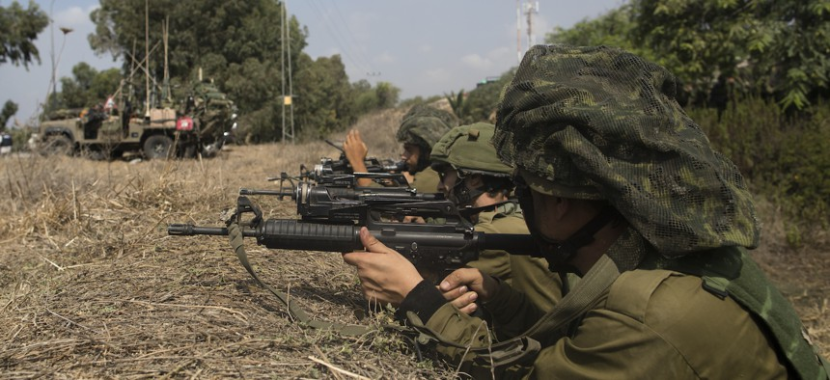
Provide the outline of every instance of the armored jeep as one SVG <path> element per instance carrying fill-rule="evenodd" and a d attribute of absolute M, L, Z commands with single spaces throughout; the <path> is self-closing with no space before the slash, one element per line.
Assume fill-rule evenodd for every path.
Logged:
<path fill-rule="evenodd" d="M 40 125 L 39 131 L 31 139 L 34 150 L 47 154 L 67 154 L 82 153 L 92 158 L 116 158 L 127 152 L 138 152 L 148 159 L 175 157 L 194 157 L 198 152 L 207 157 L 213 156 L 221 149 L 235 125 L 236 114 L 234 104 L 208 82 L 195 85 L 182 112 L 169 108 L 152 108 L 142 117 L 133 112 L 128 102 L 121 111 L 116 107 L 108 109 L 98 106 L 87 109 L 63 110 L 51 113 Z"/>

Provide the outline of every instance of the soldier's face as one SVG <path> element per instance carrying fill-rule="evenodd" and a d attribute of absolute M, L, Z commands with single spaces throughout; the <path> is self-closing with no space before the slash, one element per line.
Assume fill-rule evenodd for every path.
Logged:
<path fill-rule="evenodd" d="M 570 223 L 565 216 L 567 212 L 569 204 L 569 200 L 562 198 L 543 194 L 531 189 L 522 178 L 518 176 L 514 176 L 514 182 L 516 182 L 516 193 L 521 207 L 525 215 L 526 222 L 533 233 L 540 234 L 545 240 L 554 241 L 561 241 L 568 237 L 568 233 L 571 229 Z"/>
<path fill-rule="evenodd" d="M 409 170 L 416 170 L 420 156 L 420 149 L 419 145 L 407 143 L 403 145 L 404 150 L 401 156 L 402 160 L 404 160 L 408 166 Z"/>
<path fill-rule="evenodd" d="M 445 198 L 449 199 L 450 193 L 453 188 L 456 184 L 459 179 L 457 171 L 447 164 L 444 169 L 439 172 L 439 176 L 440 180 L 438 186 L 438 191 L 443 192 L 445 196 Z"/>

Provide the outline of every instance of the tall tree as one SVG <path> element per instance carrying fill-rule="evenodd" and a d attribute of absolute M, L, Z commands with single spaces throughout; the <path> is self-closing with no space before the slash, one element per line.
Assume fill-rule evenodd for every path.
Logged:
<path fill-rule="evenodd" d="M 7 100 L 4 105 L 0 114 L 0 132 L 4 131 L 7 123 L 14 115 L 18 110 L 18 105 L 11 100 Z"/>
<path fill-rule="evenodd" d="M 195 81 L 200 68 L 204 77 L 212 79 L 236 103 L 244 117 L 240 124 L 250 127 L 254 141 L 271 141 L 281 136 L 278 130 L 282 122 L 282 88 L 283 68 L 288 71 L 287 63 L 283 65 L 281 53 L 284 45 L 289 48 L 293 71 L 295 123 L 301 134 L 315 137 L 344 127 L 354 120 L 355 111 L 345 68 L 339 57 L 312 59 L 302 52 L 306 45 L 307 32 L 294 16 L 288 19 L 290 42 L 282 40 L 282 2 L 271 0 L 235 1 L 219 0 L 149 0 L 150 47 L 162 40 L 162 22 L 169 19 L 169 71 L 172 78 L 183 83 Z M 144 59 L 144 48 L 134 50 L 134 46 L 144 47 L 145 0 L 101 0 L 101 7 L 91 13 L 91 19 L 96 23 L 96 32 L 88 37 L 96 52 L 126 57 L 125 70 Z M 163 50 L 160 45 L 149 56 L 150 75 L 157 80 L 163 76 Z"/>
<path fill-rule="evenodd" d="M 584 19 L 568 29 L 557 27 L 546 35 L 546 43 L 561 44 L 576 46 L 597 46 L 602 45 L 620 48 L 642 56 L 656 62 L 660 60 L 660 56 L 647 47 L 637 44 L 633 33 L 637 24 L 633 7 L 629 2 L 594 19 Z"/>
<path fill-rule="evenodd" d="M 110 69 L 100 72 L 83 61 L 72 67 L 73 78 L 65 77 L 61 78 L 61 90 L 58 97 L 59 105 L 66 108 L 79 108 L 88 107 L 105 102 L 108 97 L 112 95 L 118 90 L 121 79 L 121 73 L 119 69 Z"/>
<path fill-rule="evenodd" d="M 830 50 L 830 2 L 821 0 L 632 0 L 637 25 L 634 30 L 635 41 L 657 52 L 662 62 L 688 81 L 695 78 L 713 76 L 715 72 L 746 77 L 757 88 L 767 89 L 777 94 L 783 107 L 801 108 L 809 104 L 811 97 L 820 91 L 827 91 L 830 62 L 826 52 Z"/>
<path fill-rule="evenodd" d="M 17 1 L 13 1 L 8 8 L 0 6 L 0 63 L 10 62 L 16 65 L 22 64 L 26 69 L 33 60 L 40 63 L 39 51 L 34 44 L 38 34 L 49 24 L 49 17 L 31 0 L 26 10 Z"/>
<path fill-rule="evenodd" d="M 351 87 L 342 61 L 339 55 L 335 55 L 329 58 L 321 57 L 314 61 L 304 54 L 297 66 L 301 68 L 296 72 L 295 82 L 298 93 L 295 111 L 299 114 L 298 121 L 300 128 L 309 137 L 323 137 L 333 132 L 344 128 L 355 121 L 356 116 L 354 100 L 351 96 Z"/>

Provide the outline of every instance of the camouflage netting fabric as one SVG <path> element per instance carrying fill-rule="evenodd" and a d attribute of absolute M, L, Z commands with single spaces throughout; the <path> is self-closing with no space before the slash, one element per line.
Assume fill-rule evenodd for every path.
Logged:
<path fill-rule="evenodd" d="M 437 170 L 443 165 L 449 165 L 462 173 L 474 173 L 506 177 L 512 175 L 513 169 L 499 160 L 491 141 L 494 133 L 494 125 L 487 123 L 477 123 L 469 125 L 455 127 L 443 136 L 433 147 L 430 158 L 433 163 L 432 167 Z"/>
<path fill-rule="evenodd" d="M 458 126 L 458 121 L 452 113 L 424 105 L 416 105 L 404 116 L 396 136 L 399 142 L 404 143 L 416 144 L 429 150 L 440 138 L 452 128 Z"/>
<path fill-rule="evenodd" d="M 663 68 L 624 51 L 603 47 L 536 46 L 526 54 L 512 82 L 506 90 L 498 114 L 494 142 L 501 159 L 547 181 L 552 188 L 595 189 L 595 193 L 585 192 L 583 199 L 607 199 L 664 257 L 679 257 L 691 252 L 726 246 L 756 247 L 759 240 L 759 228 L 751 196 L 735 165 L 713 150 L 699 126 L 686 115 L 674 98 L 677 85 L 676 78 Z"/>

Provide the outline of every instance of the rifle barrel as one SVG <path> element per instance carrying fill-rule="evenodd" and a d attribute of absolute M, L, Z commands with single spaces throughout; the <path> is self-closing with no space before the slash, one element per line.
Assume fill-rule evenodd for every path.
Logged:
<path fill-rule="evenodd" d="M 248 195 L 267 195 L 287 197 L 294 197 L 296 193 L 292 190 L 287 190 L 283 191 L 277 190 L 267 190 L 251 189 L 241 188 L 239 191 L 239 195 L 247 196 Z"/>
<path fill-rule="evenodd" d="M 186 236 L 205 235 L 211 235 L 224 236 L 228 235 L 228 229 L 224 227 L 200 227 L 189 224 L 170 224 L 167 229 L 168 235 Z M 250 237 L 256 237 L 257 235 L 256 231 L 252 229 L 243 229 L 243 236 Z"/>

